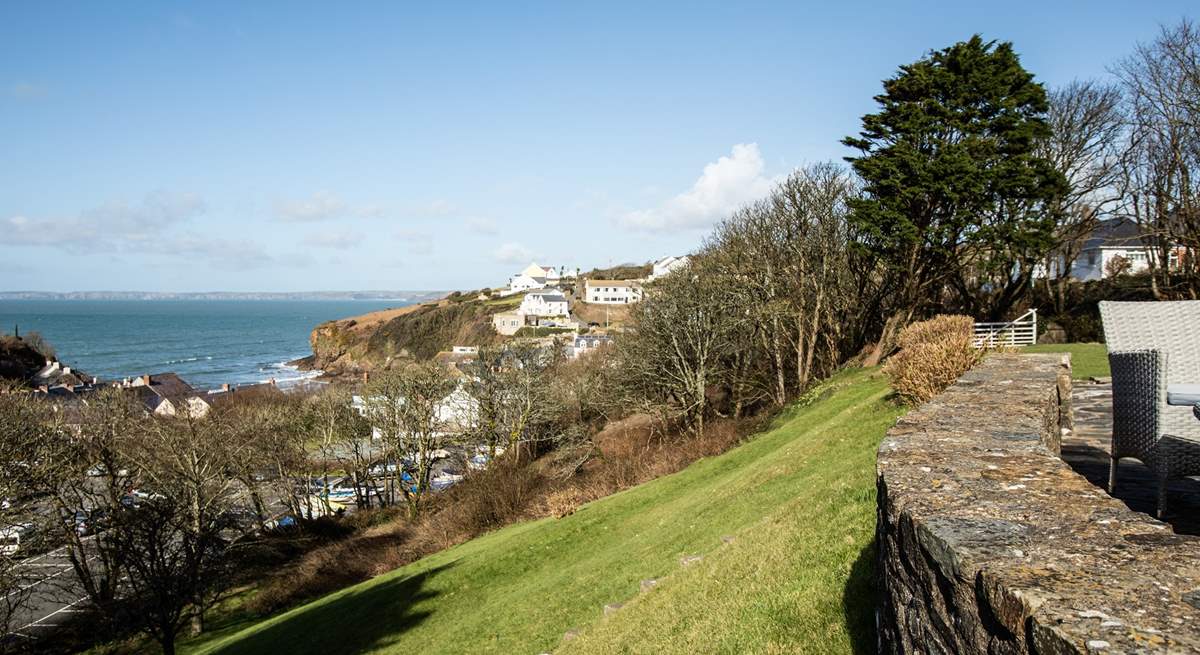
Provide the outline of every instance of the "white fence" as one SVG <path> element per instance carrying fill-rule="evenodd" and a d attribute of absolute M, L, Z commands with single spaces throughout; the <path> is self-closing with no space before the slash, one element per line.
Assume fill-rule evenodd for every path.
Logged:
<path fill-rule="evenodd" d="M 978 348 L 992 348 L 1002 346 L 1023 346 L 1036 344 L 1037 338 L 1037 309 L 1031 309 L 1013 321 L 1003 322 L 976 322 L 974 326 L 974 345 Z"/>

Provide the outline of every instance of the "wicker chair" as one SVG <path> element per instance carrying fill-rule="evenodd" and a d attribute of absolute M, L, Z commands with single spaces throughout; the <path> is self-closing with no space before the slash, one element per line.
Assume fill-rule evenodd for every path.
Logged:
<path fill-rule="evenodd" d="M 1176 404 L 1182 400 L 1194 403 L 1199 399 L 1190 396 L 1200 389 L 1195 383 L 1200 382 L 1200 301 L 1142 302 L 1106 302 L 1099 303 L 1111 369 L 1113 400 L 1113 428 L 1109 484 L 1110 494 L 1115 488 L 1120 457 L 1133 457 L 1145 463 L 1157 476 L 1157 514 L 1161 519 L 1165 510 L 1167 480 L 1200 474 L 1200 421 L 1193 405 L 1168 404 L 1168 394 Z"/>

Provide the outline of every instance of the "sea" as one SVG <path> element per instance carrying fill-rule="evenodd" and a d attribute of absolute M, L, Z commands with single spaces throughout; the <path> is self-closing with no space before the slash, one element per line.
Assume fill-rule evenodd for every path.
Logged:
<path fill-rule="evenodd" d="M 215 389 L 225 383 L 240 385 L 274 380 L 285 385 L 316 377 L 320 372 L 300 370 L 288 363 L 311 354 L 308 337 L 315 326 L 326 321 L 411 304 L 407 301 L 347 300 L 0 300 L 0 334 L 38 332 L 56 349 L 58 360 L 87 374 L 109 380 L 174 371 L 198 389 Z"/>

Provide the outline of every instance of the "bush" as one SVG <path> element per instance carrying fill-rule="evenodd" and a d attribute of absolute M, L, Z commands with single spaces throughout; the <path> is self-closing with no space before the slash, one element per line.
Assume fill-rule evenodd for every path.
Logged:
<path fill-rule="evenodd" d="M 883 368 L 891 380 L 891 386 L 899 397 L 908 403 L 917 404 L 926 402 L 951 385 L 980 359 L 981 353 L 973 344 L 973 319 L 967 316 L 953 315 L 941 315 L 929 320 L 912 324 L 902 331 L 899 341 L 901 350 L 890 358 Z"/>
<path fill-rule="evenodd" d="M 54 348 L 39 332 L 31 331 L 24 336 L 25 343 L 39 354 L 49 360 L 56 358 L 56 352 Z"/>

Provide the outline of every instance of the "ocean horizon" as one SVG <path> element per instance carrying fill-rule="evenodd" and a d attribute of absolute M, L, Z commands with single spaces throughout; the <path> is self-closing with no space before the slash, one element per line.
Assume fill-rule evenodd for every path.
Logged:
<path fill-rule="evenodd" d="M 285 384 L 317 376 L 317 372 L 299 370 L 289 362 L 310 355 L 309 334 L 321 322 L 414 303 L 401 300 L 54 300 L 0 300 L 0 334 L 39 332 L 56 350 L 57 358 L 66 365 L 102 379 L 117 380 L 144 374 L 175 372 L 198 389 L 214 389 L 223 384 L 252 384 L 273 380 Z"/>

